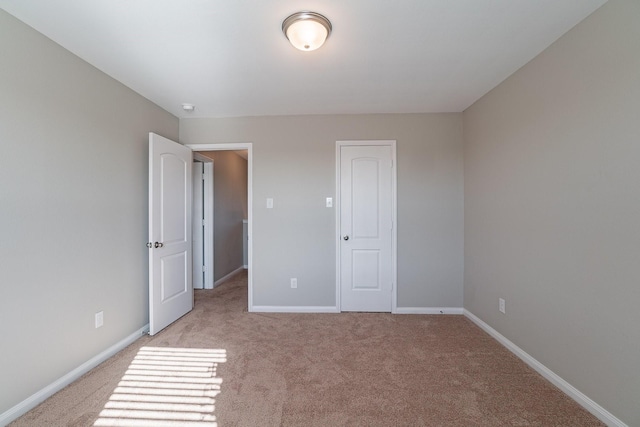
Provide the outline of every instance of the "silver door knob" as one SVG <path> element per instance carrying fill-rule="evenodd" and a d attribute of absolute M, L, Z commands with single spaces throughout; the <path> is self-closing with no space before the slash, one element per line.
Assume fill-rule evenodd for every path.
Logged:
<path fill-rule="evenodd" d="M 349 236 L 347 235 L 346 235 L 342 238 L 346 241 L 350 240 L 349 239 Z"/>

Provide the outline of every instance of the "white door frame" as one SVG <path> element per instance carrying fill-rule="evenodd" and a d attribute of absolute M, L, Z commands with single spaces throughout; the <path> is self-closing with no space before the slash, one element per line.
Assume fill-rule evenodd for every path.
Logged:
<path fill-rule="evenodd" d="M 252 230 L 253 218 L 253 211 L 252 206 L 253 199 L 252 195 L 253 191 L 253 183 L 252 172 L 253 166 L 252 143 L 247 142 L 243 143 L 231 143 L 209 144 L 187 144 L 185 145 L 194 151 L 204 152 L 202 151 L 226 151 L 247 150 L 248 155 L 247 158 L 247 205 L 248 213 L 247 217 L 248 227 L 248 311 L 253 313 L 253 234 Z"/>
<path fill-rule="evenodd" d="M 335 204 L 336 226 L 335 240 L 336 244 L 336 305 L 339 311 L 341 311 L 341 251 L 342 247 L 341 242 L 341 217 L 340 213 L 341 187 L 340 165 L 341 159 L 341 147 L 346 146 L 390 146 L 392 153 L 392 178 L 391 189 L 392 207 L 391 211 L 393 227 L 392 230 L 392 246 L 391 250 L 392 256 L 391 264 L 392 272 L 392 313 L 397 313 L 397 173 L 396 150 L 396 140 L 347 140 L 343 141 L 336 141 L 336 191 Z"/>
<path fill-rule="evenodd" d="M 204 257 L 203 261 L 205 269 L 204 274 L 204 289 L 213 289 L 214 285 L 214 197 L 214 160 L 194 152 L 193 158 L 203 163 L 204 186 L 203 193 L 204 219 L 203 252 Z M 194 194 L 194 205 L 195 203 L 195 198 L 202 196 Z M 194 265 L 194 274 L 196 273 Z"/>

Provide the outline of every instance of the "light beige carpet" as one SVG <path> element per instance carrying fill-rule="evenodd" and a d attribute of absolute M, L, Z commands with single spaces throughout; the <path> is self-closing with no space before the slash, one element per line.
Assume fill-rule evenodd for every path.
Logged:
<path fill-rule="evenodd" d="M 144 337 L 14 422 L 11 426 L 136 426 L 151 427 L 174 426 L 589 426 L 603 425 L 463 316 L 444 316 L 349 313 L 337 314 L 259 314 L 246 312 L 247 288 L 245 273 L 211 291 L 197 291 L 194 310 L 155 337 Z"/>

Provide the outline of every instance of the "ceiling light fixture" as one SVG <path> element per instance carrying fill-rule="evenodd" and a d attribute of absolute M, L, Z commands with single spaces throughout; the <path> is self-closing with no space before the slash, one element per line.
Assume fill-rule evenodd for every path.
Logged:
<path fill-rule="evenodd" d="M 315 12 L 303 11 L 292 14 L 283 21 L 282 26 L 282 31 L 294 47 L 303 51 L 312 51 L 317 49 L 322 46 L 331 33 L 332 26 L 329 20 L 324 16 Z"/>
<path fill-rule="evenodd" d="M 184 103 L 186 104 L 182 104 L 182 107 L 185 112 L 189 112 L 189 113 L 194 111 L 195 110 L 195 106 L 192 104 L 188 104 Z"/>

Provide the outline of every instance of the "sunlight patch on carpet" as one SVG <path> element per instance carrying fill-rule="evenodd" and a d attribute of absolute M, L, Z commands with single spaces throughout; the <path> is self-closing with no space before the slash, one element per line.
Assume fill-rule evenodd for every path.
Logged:
<path fill-rule="evenodd" d="M 222 379 L 217 377 L 217 364 L 226 362 L 226 349 L 208 349 L 153 347 L 141 347 L 95 422 L 94 426 L 107 427 L 216 427 L 215 406 L 215 397 L 220 393 Z"/>

